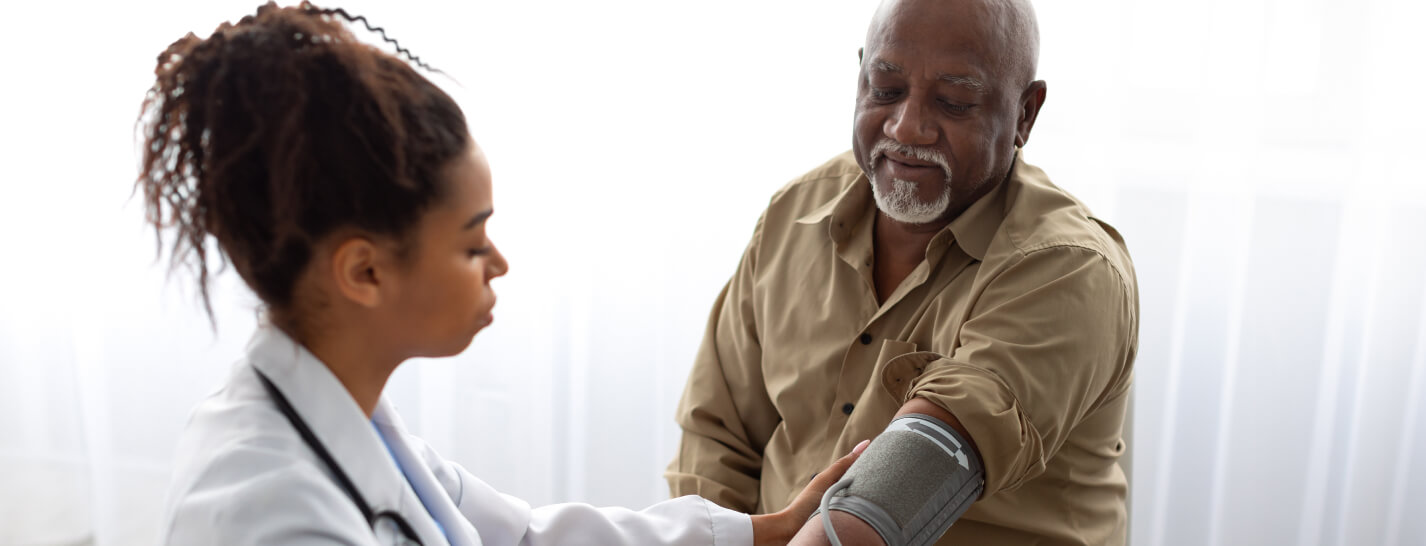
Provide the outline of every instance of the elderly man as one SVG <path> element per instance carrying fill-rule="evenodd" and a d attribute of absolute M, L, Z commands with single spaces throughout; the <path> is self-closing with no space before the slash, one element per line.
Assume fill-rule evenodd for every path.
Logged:
<path fill-rule="evenodd" d="M 938 442 L 961 463 L 936 465 L 911 460 L 918 446 L 884 450 L 881 472 L 933 485 L 952 482 L 968 507 L 929 507 L 943 519 L 955 520 L 938 544 L 1123 544 L 1126 539 L 1126 479 L 1117 462 L 1125 447 L 1121 437 L 1137 340 L 1137 290 L 1132 264 L 1121 236 L 1024 159 L 1022 151 L 1046 96 L 1046 83 L 1035 79 L 1039 37 L 1032 9 L 1025 0 L 886 0 L 873 19 L 861 54 L 852 149 L 794 181 L 773 196 L 734 275 L 714 304 L 708 327 L 676 416 L 685 434 L 666 475 L 673 495 L 699 494 L 732 509 L 761 513 L 784 508 L 820 469 L 865 438 L 887 437 L 894 417 L 916 413 L 943 425 Z M 909 521 L 894 505 L 913 488 L 880 492 L 885 516 L 878 528 L 866 512 L 833 509 L 810 520 L 798 540 L 819 540 L 827 516 L 844 544 L 878 544 L 890 525 Z M 857 464 L 869 464 L 880 438 Z"/>

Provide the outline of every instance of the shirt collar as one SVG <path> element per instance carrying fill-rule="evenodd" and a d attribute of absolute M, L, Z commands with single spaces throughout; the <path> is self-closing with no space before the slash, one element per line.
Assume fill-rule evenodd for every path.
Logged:
<path fill-rule="evenodd" d="M 809 213 L 796 220 L 797 223 L 808 225 L 820 223 L 830 218 L 829 233 L 834 241 L 842 242 L 846 240 L 865 215 L 875 208 L 869 180 L 865 174 L 861 173 L 856 176 L 853 181 L 834 197 Z"/>
<path fill-rule="evenodd" d="M 1006 215 L 1006 196 L 1009 186 L 1019 184 L 1026 168 L 1021 151 L 1017 149 L 1010 176 L 990 192 L 980 198 L 942 230 L 950 232 L 949 236 L 941 236 L 932 240 L 958 244 L 968 255 L 977 260 L 983 260 L 993 237 Z M 868 178 L 863 172 L 838 194 L 828 201 L 797 220 L 798 224 L 816 224 L 830 218 L 829 233 L 833 240 L 839 242 L 845 241 L 859 221 L 875 207 Z"/>
<path fill-rule="evenodd" d="M 984 260 L 992 239 L 999 229 L 1007 214 L 1006 205 L 1007 201 L 1006 196 L 1010 191 L 1010 187 L 1018 185 L 1023 177 L 1022 172 L 1025 166 L 1020 152 L 1018 148 L 1009 176 L 989 192 L 980 198 L 953 220 L 946 228 L 951 232 L 953 240 L 970 256 L 979 261 Z"/>

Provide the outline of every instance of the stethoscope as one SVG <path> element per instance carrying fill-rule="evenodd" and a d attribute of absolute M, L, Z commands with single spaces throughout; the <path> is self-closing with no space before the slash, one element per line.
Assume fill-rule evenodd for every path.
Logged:
<path fill-rule="evenodd" d="M 421 546 L 422 542 L 402 515 L 392 510 L 374 511 L 357 490 L 348 476 L 291 405 L 287 399 L 261 371 L 253 367 L 264 387 L 279 409 L 296 430 L 304 441 L 333 473 L 337 483 L 356 505 L 374 532 L 377 522 L 382 518 L 388 518 L 395 523 L 402 535 L 408 542 Z"/>

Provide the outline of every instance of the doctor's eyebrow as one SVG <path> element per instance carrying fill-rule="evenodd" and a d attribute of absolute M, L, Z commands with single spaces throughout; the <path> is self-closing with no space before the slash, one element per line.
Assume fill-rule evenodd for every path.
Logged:
<path fill-rule="evenodd" d="M 469 230 L 479 225 L 489 218 L 494 213 L 493 209 L 488 209 L 488 210 L 478 213 L 469 220 L 466 223 L 462 228 L 464 230 Z"/>

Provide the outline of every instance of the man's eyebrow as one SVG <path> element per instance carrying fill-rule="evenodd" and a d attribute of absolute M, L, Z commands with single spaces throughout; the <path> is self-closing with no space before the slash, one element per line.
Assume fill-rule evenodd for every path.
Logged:
<path fill-rule="evenodd" d="M 958 86 L 966 87 L 979 94 L 984 94 L 989 92 L 989 87 L 981 81 L 973 77 L 953 74 L 943 74 L 938 75 L 939 80 Z M 877 71 L 904 74 L 905 72 L 904 68 L 894 63 L 880 59 L 876 59 L 871 62 L 871 68 Z"/>
<path fill-rule="evenodd" d="M 967 76 L 948 74 L 940 74 L 938 77 L 939 80 L 955 85 L 969 88 L 979 94 L 987 93 L 990 89 L 984 83 L 977 79 Z"/>
<path fill-rule="evenodd" d="M 475 215 L 463 226 L 462 230 L 468 230 L 473 228 L 485 221 L 493 214 L 493 209 L 489 209 Z"/>
<path fill-rule="evenodd" d="M 900 66 L 884 60 L 876 60 L 872 62 L 872 68 L 884 72 L 903 73 L 904 69 Z"/>

